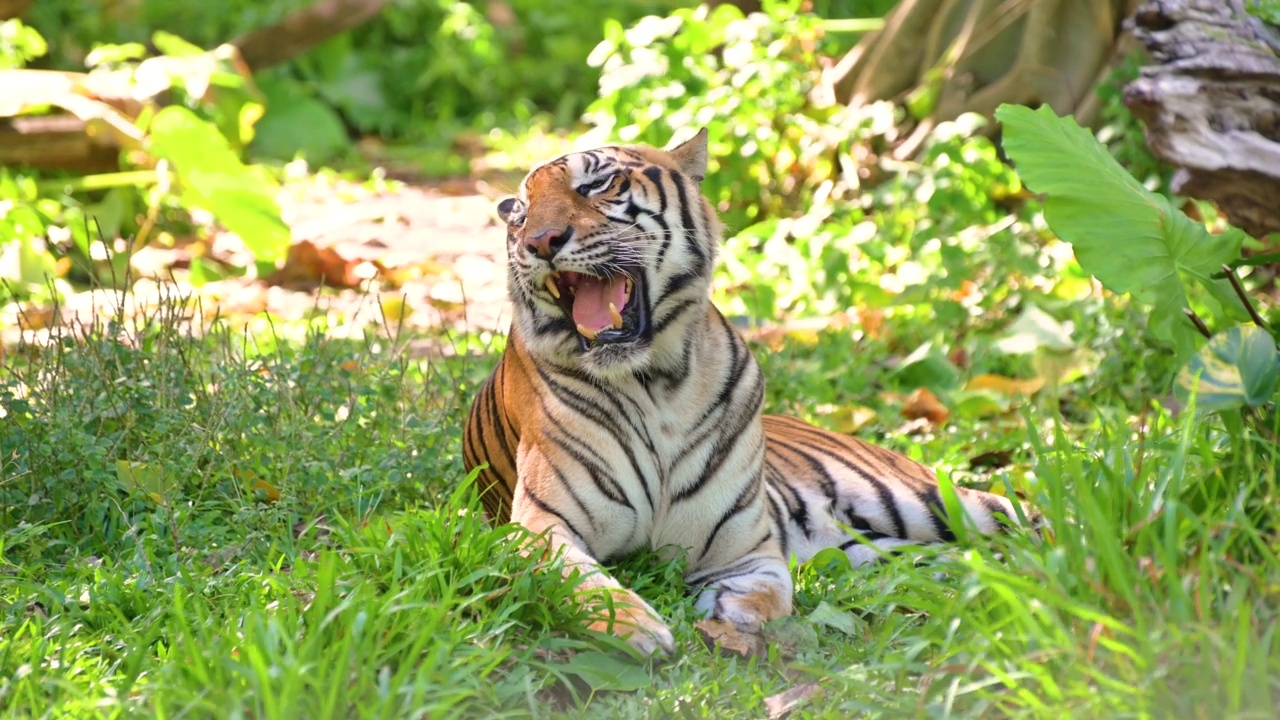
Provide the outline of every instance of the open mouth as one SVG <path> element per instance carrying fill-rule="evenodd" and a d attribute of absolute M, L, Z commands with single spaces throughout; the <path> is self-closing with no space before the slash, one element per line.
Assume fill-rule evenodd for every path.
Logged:
<path fill-rule="evenodd" d="M 635 278 L 628 275 L 600 277 L 575 272 L 563 271 L 550 273 L 545 280 L 545 287 L 576 327 L 582 349 L 587 350 L 594 346 L 635 342 L 647 331 L 648 320 L 638 273 Z"/>

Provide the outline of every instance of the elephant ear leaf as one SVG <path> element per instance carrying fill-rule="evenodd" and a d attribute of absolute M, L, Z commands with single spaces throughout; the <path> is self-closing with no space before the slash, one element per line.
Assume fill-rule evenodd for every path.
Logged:
<path fill-rule="evenodd" d="M 1175 389 L 1180 401 L 1187 402 L 1194 391 L 1197 409 L 1207 412 L 1219 411 L 1266 404 L 1274 396 L 1280 376 L 1280 360 L 1274 339 L 1268 332 L 1253 326 L 1237 326 L 1215 336 L 1179 372 Z"/>
<path fill-rule="evenodd" d="M 1168 198 L 1149 191 L 1124 169 L 1092 135 L 1069 117 L 1058 117 L 1047 105 L 1034 111 L 1026 107 L 1004 104 L 995 113 L 1003 128 L 1003 146 L 1028 188 L 1045 196 L 1044 216 L 1051 229 L 1063 240 L 1071 243 L 1080 266 L 1113 292 L 1126 293 L 1152 307 L 1149 324 L 1154 336 L 1175 346 L 1180 358 L 1190 357 L 1200 338 L 1183 316 L 1182 309 L 1187 308 L 1190 283 L 1199 284 L 1221 300 L 1232 298 L 1227 282 L 1211 277 L 1225 264 L 1237 259 L 1245 235 L 1234 229 L 1216 236 L 1175 208 Z M 1235 308 L 1235 300 L 1222 306 Z"/>

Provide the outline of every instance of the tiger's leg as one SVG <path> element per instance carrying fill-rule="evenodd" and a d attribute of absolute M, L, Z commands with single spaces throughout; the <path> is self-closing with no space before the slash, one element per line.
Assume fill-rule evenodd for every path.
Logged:
<path fill-rule="evenodd" d="M 789 568 L 776 541 L 770 540 L 760 547 L 727 563 L 691 574 L 686 581 L 699 591 L 695 606 L 705 619 L 698 625 L 708 642 L 743 655 L 757 654 L 764 650 L 760 634 L 763 623 L 791 614 L 794 584 Z"/>
<path fill-rule="evenodd" d="M 526 452 L 522 450 L 520 461 L 521 479 L 516 490 L 511 519 L 535 534 L 546 533 L 551 554 L 564 550 L 563 566 L 566 576 L 576 570 L 582 575 L 577 589 L 598 605 L 587 628 L 595 631 L 609 633 L 622 638 L 643 655 L 670 654 L 674 651 L 674 637 L 656 611 L 633 591 L 623 587 L 602 568 L 592 554 L 585 539 L 575 530 L 566 517 L 555 510 L 559 499 L 553 485 L 537 483 L 536 478 L 549 476 L 539 472 L 546 465 L 534 451 Z"/>
<path fill-rule="evenodd" d="M 747 556 L 737 563 L 707 573 L 708 580 L 699 580 L 696 575 L 691 581 L 701 586 L 696 604 L 697 610 L 709 619 L 730 622 L 742 630 L 755 631 L 764 623 L 790 614 L 792 607 L 793 581 L 786 563 L 779 557 Z"/>

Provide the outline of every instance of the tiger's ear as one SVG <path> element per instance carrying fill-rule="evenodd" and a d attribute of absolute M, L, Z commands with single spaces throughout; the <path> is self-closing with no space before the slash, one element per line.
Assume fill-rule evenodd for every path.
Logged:
<path fill-rule="evenodd" d="M 701 182 L 705 178 L 708 160 L 708 132 L 706 128 L 701 128 L 692 138 L 677 146 L 667 151 L 679 168 L 680 172 L 692 178 L 697 182 Z"/>
<path fill-rule="evenodd" d="M 516 202 L 516 198 L 512 197 L 506 197 L 497 204 L 497 213 L 503 222 L 509 222 L 509 217 L 515 206 Z"/>

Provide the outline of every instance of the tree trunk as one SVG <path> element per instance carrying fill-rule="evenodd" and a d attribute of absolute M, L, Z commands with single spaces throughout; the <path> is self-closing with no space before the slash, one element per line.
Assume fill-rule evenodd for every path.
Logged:
<path fill-rule="evenodd" d="M 1133 21 L 1133 33 L 1146 45 L 1155 64 L 1143 68 L 1140 77 L 1125 88 L 1125 104 L 1146 124 L 1148 145 L 1157 157 L 1176 168 L 1171 189 L 1178 193 L 1214 201 L 1233 224 L 1258 238 L 1280 230 L 1280 31 L 1247 14 L 1243 0 L 1151 0 L 1140 7 Z"/>
<path fill-rule="evenodd" d="M 836 97 L 847 97 L 850 104 L 905 99 L 923 125 L 950 120 L 968 111 L 990 116 L 1000 103 L 1048 104 L 1061 114 L 1093 110 L 1093 88 L 1108 72 L 1116 56 L 1125 18 L 1135 10 L 1140 0 L 903 0 L 886 18 L 884 29 L 866 35 L 841 64 L 849 70 L 835 83 Z"/>

